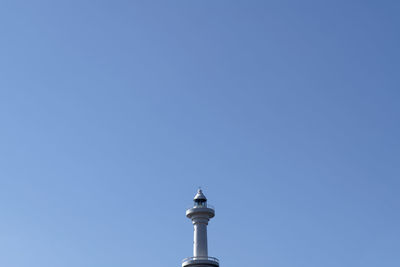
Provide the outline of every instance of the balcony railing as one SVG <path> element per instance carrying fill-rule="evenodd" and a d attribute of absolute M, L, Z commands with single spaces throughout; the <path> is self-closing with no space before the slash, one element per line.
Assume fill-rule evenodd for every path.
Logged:
<path fill-rule="evenodd" d="M 209 208 L 215 210 L 215 207 L 213 205 L 206 203 L 208 204 L 198 205 L 194 205 L 189 207 L 188 209 L 195 208 Z"/>
<path fill-rule="evenodd" d="M 219 261 L 218 259 L 214 257 L 202 256 L 198 256 L 196 257 L 190 257 L 186 258 L 181 262 L 184 263 L 190 261 L 195 261 L 200 260 L 211 261 L 217 263 L 219 266 Z"/>

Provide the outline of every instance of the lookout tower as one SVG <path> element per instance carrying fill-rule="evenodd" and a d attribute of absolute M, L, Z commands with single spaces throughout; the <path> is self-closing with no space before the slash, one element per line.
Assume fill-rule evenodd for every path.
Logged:
<path fill-rule="evenodd" d="M 194 228 L 193 256 L 188 258 L 184 259 L 182 263 L 182 267 L 219 267 L 219 262 L 217 258 L 211 257 L 208 256 L 207 238 L 207 227 L 209 220 L 215 216 L 215 210 L 212 206 L 207 203 L 207 199 L 200 188 L 194 198 L 194 205 L 186 211 L 186 216 L 192 221 Z"/>

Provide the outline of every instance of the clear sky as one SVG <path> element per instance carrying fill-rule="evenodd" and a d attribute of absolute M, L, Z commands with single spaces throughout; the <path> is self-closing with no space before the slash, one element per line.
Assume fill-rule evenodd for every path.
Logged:
<path fill-rule="evenodd" d="M 244 0 L 64 1 L 34 1 L 2 0 L 0 9 L 0 267 L 179 267 L 182 259 L 192 255 L 192 225 L 184 214 L 199 185 L 216 209 L 216 216 L 209 225 L 209 253 L 221 260 L 221 267 L 396 267 L 400 266 L 400 49 L 400 1 L 337 0 L 333 1 Z"/>

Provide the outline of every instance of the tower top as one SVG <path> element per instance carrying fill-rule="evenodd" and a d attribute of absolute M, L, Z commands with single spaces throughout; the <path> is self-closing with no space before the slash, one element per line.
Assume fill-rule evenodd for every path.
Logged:
<path fill-rule="evenodd" d="M 209 220 L 215 216 L 215 211 L 213 207 L 207 203 L 207 200 L 200 187 L 194 197 L 194 205 L 186 210 L 186 215 L 192 222 L 194 229 L 193 252 L 193 256 L 188 258 L 184 259 L 182 263 L 182 267 L 219 267 L 219 263 L 218 259 L 208 256 L 207 231 L 207 227 Z"/>
<path fill-rule="evenodd" d="M 204 202 L 202 201 L 207 201 L 207 199 L 200 188 L 199 188 L 196 195 L 195 194 L 194 201 L 199 201 Z"/>

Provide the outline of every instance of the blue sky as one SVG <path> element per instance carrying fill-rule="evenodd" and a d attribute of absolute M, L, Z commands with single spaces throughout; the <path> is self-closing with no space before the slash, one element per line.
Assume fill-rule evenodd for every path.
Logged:
<path fill-rule="evenodd" d="M 0 267 L 39 267 L 180 266 L 180 261 L 192 254 L 192 225 L 184 215 L 199 185 L 216 207 L 216 216 L 209 225 L 209 253 L 221 260 L 221 267 L 252 266 L 290 267 L 383 267 L 400 266 L 399 164 L 400 156 L 400 75 L 400 5 L 398 1 L 289 1 L 285 0 L 263 1 L 190 0 L 180 1 L 5 1 L 0 6 Z"/>

